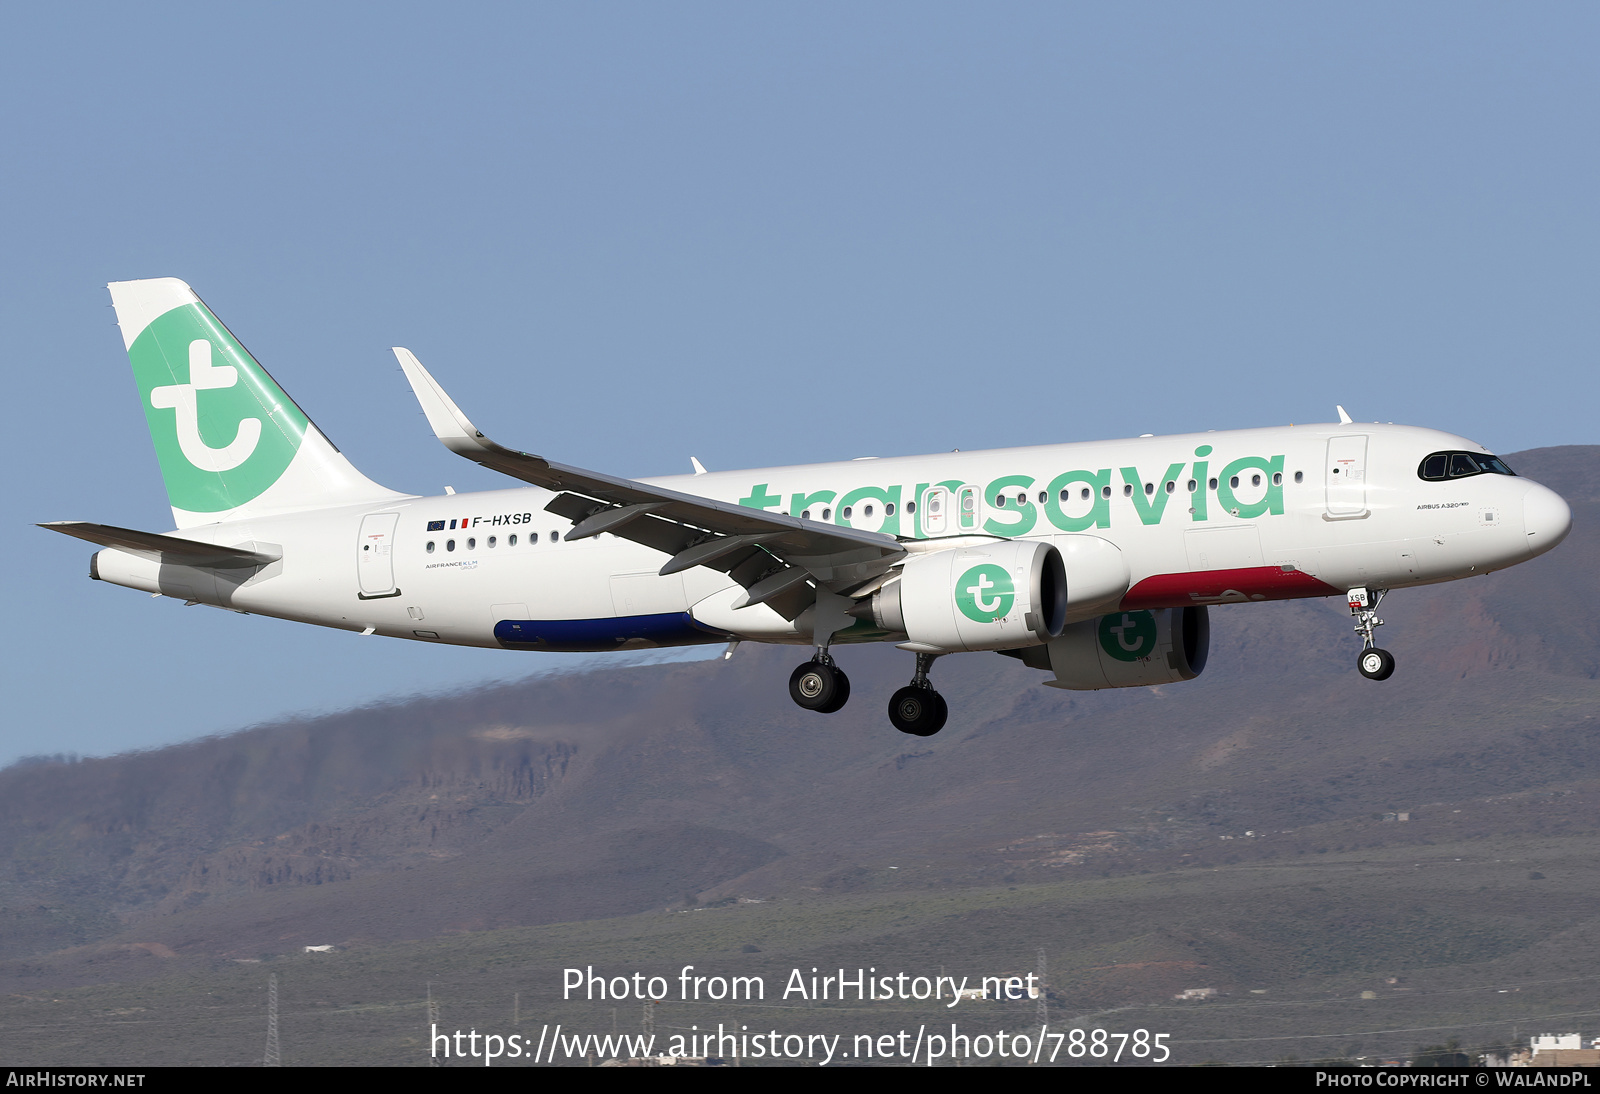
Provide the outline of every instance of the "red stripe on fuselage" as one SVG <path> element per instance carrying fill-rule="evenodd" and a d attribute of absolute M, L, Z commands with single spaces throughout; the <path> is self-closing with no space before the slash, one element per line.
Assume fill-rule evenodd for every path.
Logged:
<path fill-rule="evenodd" d="M 1301 571 L 1274 566 L 1245 568 L 1156 575 L 1141 580 L 1128 591 L 1119 605 L 1122 610 L 1150 609 L 1168 607 L 1290 599 L 1338 595 L 1341 591 Z"/>

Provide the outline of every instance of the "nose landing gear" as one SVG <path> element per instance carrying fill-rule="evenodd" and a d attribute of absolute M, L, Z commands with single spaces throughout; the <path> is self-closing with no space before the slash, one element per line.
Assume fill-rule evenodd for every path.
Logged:
<path fill-rule="evenodd" d="M 1349 590 L 1348 601 L 1352 616 L 1356 619 L 1355 630 L 1363 639 L 1363 649 L 1358 657 L 1358 669 L 1363 676 L 1376 681 L 1386 680 L 1394 673 L 1395 660 L 1392 654 L 1375 646 L 1374 630 L 1384 622 L 1377 616 L 1377 608 L 1389 590 L 1362 587 Z"/>
<path fill-rule="evenodd" d="M 948 717 L 948 707 L 945 700 L 930 684 L 927 677 L 936 654 L 918 653 L 915 674 L 912 683 L 896 691 L 889 702 L 889 718 L 896 729 L 908 734 L 925 737 L 934 735 L 942 729 Z"/>

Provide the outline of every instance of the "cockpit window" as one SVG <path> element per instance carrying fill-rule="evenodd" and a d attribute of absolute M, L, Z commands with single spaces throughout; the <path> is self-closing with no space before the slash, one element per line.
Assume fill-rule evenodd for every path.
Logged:
<path fill-rule="evenodd" d="M 1439 481 L 1467 477 L 1486 473 L 1514 476 L 1514 472 L 1499 458 L 1491 455 L 1462 452 L 1439 452 L 1428 455 L 1419 466 L 1418 473 L 1420 478 L 1429 481 Z"/>

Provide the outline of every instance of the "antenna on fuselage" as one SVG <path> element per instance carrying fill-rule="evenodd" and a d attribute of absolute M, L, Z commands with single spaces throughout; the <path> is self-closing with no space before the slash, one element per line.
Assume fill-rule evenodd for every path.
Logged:
<path fill-rule="evenodd" d="M 1338 413 L 1340 424 L 1353 424 L 1353 420 L 1342 405 L 1336 405 L 1336 409 Z"/>

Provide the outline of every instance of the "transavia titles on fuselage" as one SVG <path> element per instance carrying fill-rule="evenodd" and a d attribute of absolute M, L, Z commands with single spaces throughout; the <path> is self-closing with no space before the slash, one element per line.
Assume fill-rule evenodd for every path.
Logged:
<path fill-rule="evenodd" d="M 448 449 L 528 485 L 492 492 L 425 497 L 387 491 L 357 472 L 183 281 L 157 278 L 109 285 L 174 514 L 177 530 L 163 535 L 73 521 L 44 526 L 102 545 L 90 569 L 97 579 L 202 604 L 403 639 L 540 651 L 595 651 L 747 640 L 813 647 L 789 683 L 795 703 L 823 713 L 841 709 L 850 691 L 832 649 L 853 642 L 892 642 L 916 655 L 914 679 L 890 699 L 889 718 L 901 731 L 928 736 L 944 725 L 948 707 L 927 678 L 936 657 L 969 650 L 1002 652 L 1050 675 L 1050 686 L 1080 689 L 1152 685 L 1195 678 L 1207 663 L 1209 605 L 1345 594 L 1362 640 L 1358 671 L 1380 681 L 1394 670 L 1394 657 L 1374 645 L 1378 603 L 1388 590 L 1485 574 L 1553 549 L 1569 531 L 1570 509 L 1556 493 L 1515 474 L 1479 444 L 1443 432 L 1395 425 L 1336 423 L 822 464 L 634 480 L 568 466 L 500 446 L 480 433 L 408 350 L 394 350 L 435 432 Z"/>

